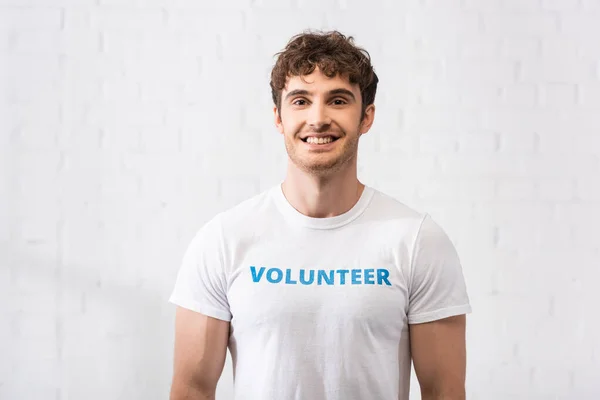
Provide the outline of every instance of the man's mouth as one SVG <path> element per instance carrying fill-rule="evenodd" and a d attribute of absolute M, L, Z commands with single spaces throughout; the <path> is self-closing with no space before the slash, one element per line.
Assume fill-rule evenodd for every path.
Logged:
<path fill-rule="evenodd" d="M 301 140 L 306 143 L 313 144 L 327 144 L 335 141 L 339 138 L 332 136 L 318 137 L 314 137 L 310 136 L 309 137 L 303 138 Z"/>

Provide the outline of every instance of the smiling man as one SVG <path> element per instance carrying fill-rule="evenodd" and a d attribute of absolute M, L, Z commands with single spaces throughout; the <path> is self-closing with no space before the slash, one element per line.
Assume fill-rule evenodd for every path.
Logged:
<path fill-rule="evenodd" d="M 233 359 L 235 400 L 408 400 L 412 359 L 424 399 L 457 400 L 465 398 L 466 347 L 465 340 L 466 314 L 472 312 L 460 262 L 451 240 L 428 214 L 416 211 L 376 189 L 360 182 L 357 176 L 357 158 L 360 136 L 369 132 L 375 117 L 374 103 L 378 80 L 367 52 L 339 32 L 308 32 L 292 38 L 277 60 L 271 75 L 274 122 L 284 141 L 289 158 L 285 181 L 215 216 L 199 229 L 186 251 L 170 301 L 177 305 L 175 336 L 175 358 L 170 400 L 214 399 L 228 347 Z"/>

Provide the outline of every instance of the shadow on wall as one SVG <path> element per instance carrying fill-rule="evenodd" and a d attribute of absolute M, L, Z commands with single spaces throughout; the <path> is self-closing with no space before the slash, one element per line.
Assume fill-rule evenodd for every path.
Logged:
<path fill-rule="evenodd" d="M 56 399 L 77 398 L 97 399 L 167 398 L 172 373 L 173 309 L 164 295 L 133 285 L 112 282 L 108 279 L 100 279 L 98 270 L 82 265 L 59 268 L 56 260 L 36 258 L 34 250 L 26 252 L 8 252 L 1 276 L 10 276 L 9 301 L 4 303 L 11 323 L 7 343 L 15 343 L 7 349 L 6 363 L 12 362 L 7 382 L 0 382 L 1 398 L 48 398 L 49 390 L 56 390 Z"/>

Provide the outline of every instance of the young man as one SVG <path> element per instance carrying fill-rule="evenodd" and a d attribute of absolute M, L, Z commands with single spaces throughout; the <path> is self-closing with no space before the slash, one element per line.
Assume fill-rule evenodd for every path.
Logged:
<path fill-rule="evenodd" d="M 408 400 L 412 356 L 423 399 L 465 399 L 465 315 L 471 310 L 459 258 L 450 240 L 431 218 L 360 182 L 357 177 L 357 150 L 360 136 L 368 132 L 374 120 L 374 101 L 378 79 L 374 72 L 368 54 L 339 32 L 307 33 L 294 37 L 277 59 L 271 78 L 275 123 L 284 140 L 289 159 L 286 177 L 282 183 L 214 217 L 199 230 L 186 251 L 170 301 L 177 305 L 174 372 L 170 400 L 214 399 L 217 382 L 223 369 L 228 346 L 233 357 L 235 400 Z"/>

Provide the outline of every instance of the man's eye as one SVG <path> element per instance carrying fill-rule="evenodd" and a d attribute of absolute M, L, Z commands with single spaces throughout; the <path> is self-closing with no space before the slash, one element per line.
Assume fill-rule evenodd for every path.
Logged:
<path fill-rule="evenodd" d="M 293 100 L 292 104 L 297 105 L 305 105 L 305 100 L 303 99 L 298 99 L 294 101 Z"/>
<path fill-rule="evenodd" d="M 346 101 L 343 99 L 336 99 L 333 101 L 335 105 L 341 105 L 346 104 Z"/>

